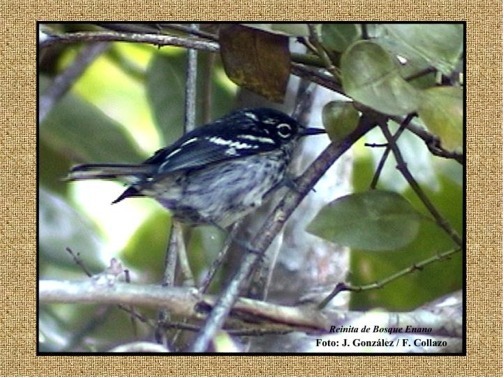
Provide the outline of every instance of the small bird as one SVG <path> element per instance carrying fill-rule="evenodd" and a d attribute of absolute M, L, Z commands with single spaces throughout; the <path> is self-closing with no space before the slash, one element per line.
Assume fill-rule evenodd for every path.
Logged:
<path fill-rule="evenodd" d="M 289 116 L 277 110 L 265 108 L 238 110 L 188 133 L 171 145 L 159 150 L 151 157 L 140 164 L 84 164 L 73 167 L 70 171 L 67 180 L 105 179 L 119 179 L 130 186 L 112 203 L 116 203 L 126 198 L 142 196 L 152 197 L 172 212 L 174 218 L 189 225 L 199 225 L 208 224 L 224 228 L 232 224 L 260 206 L 268 195 L 287 180 L 287 169 L 291 160 L 294 148 L 301 137 L 325 133 L 323 129 L 306 128 Z"/>

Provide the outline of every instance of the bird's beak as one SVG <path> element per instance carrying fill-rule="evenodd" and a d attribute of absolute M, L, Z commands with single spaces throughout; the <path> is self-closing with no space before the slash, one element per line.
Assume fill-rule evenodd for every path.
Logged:
<path fill-rule="evenodd" d="M 326 130 L 325 129 L 307 128 L 303 128 L 302 130 L 301 128 L 300 134 L 301 136 L 305 136 L 321 134 L 325 134 L 326 132 Z"/>

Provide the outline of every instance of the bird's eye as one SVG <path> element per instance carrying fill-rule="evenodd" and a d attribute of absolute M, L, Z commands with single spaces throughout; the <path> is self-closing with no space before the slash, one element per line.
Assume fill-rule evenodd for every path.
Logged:
<path fill-rule="evenodd" d="M 289 138 L 292 134 L 292 126 L 286 123 L 281 123 L 277 125 L 277 129 L 278 135 L 282 138 Z"/>

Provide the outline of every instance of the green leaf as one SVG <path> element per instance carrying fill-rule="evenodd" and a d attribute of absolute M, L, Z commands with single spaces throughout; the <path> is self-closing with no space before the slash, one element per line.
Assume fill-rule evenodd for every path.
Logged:
<path fill-rule="evenodd" d="M 163 262 L 168 243 L 171 218 L 169 212 L 162 210 L 155 212 L 142 224 L 131 238 L 125 248 L 121 253 L 121 257 L 124 263 L 131 268 L 136 269 L 153 281 L 161 279 L 164 269 Z"/>
<path fill-rule="evenodd" d="M 416 24 L 407 23 L 403 24 L 388 24 L 382 26 L 388 31 L 390 40 L 391 38 L 402 47 L 402 56 L 409 59 L 421 58 L 441 71 L 444 75 L 449 75 L 456 67 L 463 51 L 463 26 L 460 24 Z"/>
<path fill-rule="evenodd" d="M 57 103 L 40 126 L 40 138 L 55 150 L 65 153 L 68 157 L 81 162 L 139 162 L 143 159 L 136 146 L 129 136 L 119 124 L 104 114 L 100 109 L 72 94 L 67 94 Z M 43 82 L 48 83 L 41 79 L 41 89 L 45 86 Z"/>
<path fill-rule="evenodd" d="M 359 41 L 354 44 L 343 54 L 341 63 L 343 87 L 347 95 L 359 102 L 385 114 L 396 115 L 404 115 L 416 111 L 418 104 L 418 95 L 417 90 L 402 78 L 397 67 L 389 54 L 380 45 L 367 41 Z"/>
<path fill-rule="evenodd" d="M 363 292 L 351 297 L 351 308 L 357 310 L 380 307 L 393 311 L 408 311 L 414 309 L 428 301 L 432 301 L 442 295 L 458 290 L 464 286 L 463 262 L 463 253 L 457 253 L 450 258 L 434 263 L 386 285 L 382 289 Z M 409 244 L 395 251 L 377 253 L 352 249 L 350 270 L 352 273 L 350 279 L 352 284 L 357 285 L 369 284 L 381 280 L 399 271 L 440 253 L 454 248 L 453 240 L 434 222 L 421 221 L 417 237 Z M 464 215 L 462 209 L 464 201 L 463 184 L 458 184 L 440 173 L 438 177 L 440 182 L 435 189 L 423 186 L 425 193 L 443 216 L 460 235 L 464 232 Z M 412 204 L 420 209 L 424 207 L 413 190 L 409 187 L 403 194 Z M 436 159 L 446 162 L 459 170 L 460 164 L 446 159 Z"/>
<path fill-rule="evenodd" d="M 147 70 L 147 94 L 152 110 L 156 125 L 160 131 L 164 146 L 170 144 L 182 136 L 184 129 L 184 99 L 187 58 L 185 54 L 166 54 L 160 53 L 154 55 Z M 233 102 L 233 94 L 222 85 L 218 80 L 216 73 L 221 68 L 215 65 L 210 77 L 204 75 L 203 65 L 199 63 L 198 68 L 197 93 L 197 109 L 201 108 L 203 99 L 202 93 L 205 80 L 211 80 L 211 97 L 212 101 L 211 112 L 212 119 L 225 114 L 231 110 Z M 203 122 L 201 112 L 196 113 L 196 124 L 200 126 Z M 204 53 L 199 52 L 200 63 L 204 57 Z"/>
<path fill-rule="evenodd" d="M 67 176 L 70 165 L 71 167 L 71 162 L 63 152 L 55 150 L 49 146 L 47 144 L 44 140 L 40 140 L 38 146 L 38 166 L 39 170 L 38 172 L 39 186 L 44 186 L 49 190 L 57 194 L 65 196 L 67 192 L 68 184 L 61 179 Z"/>
<path fill-rule="evenodd" d="M 359 120 L 359 114 L 351 102 L 345 101 L 331 101 L 324 106 L 322 113 L 322 121 L 331 141 L 336 142 L 340 141 L 352 132 L 357 127 Z"/>
<path fill-rule="evenodd" d="M 434 134 L 440 138 L 442 146 L 450 151 L 462 152 L 463 146 L 463 119 L 464 115 L 463 104 L 463 92 L 461 88 L 457 87 L 436 87 L 424 90 L 422 96 L 423 100 L 418 110 L 418 114 L 429 130 Z"/>
<path fill-rule="evenodd" d="M 63 269 L 81 270 L 66 250 L 67 247 L 80 254 L 87 268 L 97 272 L 103 270 L 103 264 L 100 262 L 99 255 L 103 246 L 101 238 L 96 228 L 89 220 L 78 213 L 61 197 L 49 191 L 42 187 L 39 190 L 38 220 L 39 226 L 38 240 L 39 244 L 39 255 L 42 268 L 47 268 L 49 265 Z"/>
<path fill-rule="evenodd" d="M 353 248 L 375 251 L 383 251 L 397 249 L 410 243 L 417 235 L 422 215 L 413 208 L 408 201 L 395 192 L 391 192 L 374 190 L 350 195 L 339 198 L 323 208 L 309 226 L 308 231 L 318 236 L 333 242 Z"/>
<path fill-rule="evenodd" d="M 163 139 L 163 144 L 170 144 L 182 136 L 184 128 L 184 108 L 185 78 L 186 56 L 183 54 L 173 54 L 168 56 L 163 54 L 155 54 L 149 64 L 147 71 L 147 96 L 153 112 L 153 117 Z"/>
<path fill-rule="evenodd" d="M 220 51 L 225 71 L 229 78 L 238 85 L 246 88 L 265 97 L 272 101 L 283 102 L 290 73 L 290 63 L 289 40 L 287 36 L 267 32 L 235 24 L 227 24 L 220 27 L 219 35 Z"/>
<path fill-rule="evenodd" d="M 330 49 L 343 53 L 351 44 L 355 42 L 360 38 L 361 34 L 360 28 L 357 24 L 341 23 L 333 24 L 334 23 L 322 24 L 322 41 L 324 45 Z"/>

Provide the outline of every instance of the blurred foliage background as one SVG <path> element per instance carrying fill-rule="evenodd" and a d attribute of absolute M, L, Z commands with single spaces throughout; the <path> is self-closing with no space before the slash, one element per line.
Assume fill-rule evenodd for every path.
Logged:
<path fill-rule="evenodd" d="M 171 215 L 151 199 L 140 198 L 109 205 L 122 191 L 121 184 L 101 181 L 69 183 L 62 180 L 72 165 L 87 162 L 139 162 L 150 156 L 154 151 L 175 141 L 183 132 L 186 49 L 177 47 L 158 47 L 146 44 L 113 42 L 84 72 L 39 125 L 38 155 L 39 209 L 39 279 L 84 279 L 85 275 L 66 250 L 70 247 L 93 273 L 99 273 L 108 265 L 111 257 L 118 257 L 130 271 L 135 282 L 155 283 L 161 280 Z M 451 113 L 445 109 L 453 102 L 445 96 L 424 98 L 412 110 L 410 92 L 436 88 L 442 79 L 449 88 L 461 88 L 457 80 L 463 69 L 463 30 L 461 25 L 442 25 L 443 30 L 428 27 L 402 29 L 394 23 L 387 31 L 386 38 L 380 38 L 379 25 L 344 24 L 324 24 L 321 28 L 322 39 L 336 64 L 343 87 L 361 102 L 392 114 L 406 114 L 413 110 L 437 115 L 433 107 L 443 101 L 441 125 L 456 124 L 447 131 L 443 128 L 437 135 L 455 150 L 463 151 L 462 130 L 458 131 L 458 109 Z M 95 349 L 135 337 L 143 330 L 131 326 L 129 316 L 115 307 L 82 305 L 51 305 L 41 307 L 39 314 L 40 346 L 43 351 Z M 410 170 L 438 209 L 459 234 L 464 235 L 464 167 L 455 160 L 433 156 L 426 147 L 425 142 L 413 133 L 404 132 L 398 143 Z M 351 295 L 351 308 L 364 310 L 377 307 L 392 310 L 409 310 L 463 286 L 463 256 L 459 253 L 447 261 L 436 263 L 389 284 L 384 289 Z M 372 283 L 431 256 L 453 248 L 453 241 L 433 221 L 421 221 L 413 241 L 395 250 L 379 252 L 352 248 L 348 279 L 354 285 Z M 198 96 L 198 125 L 226 114 L 235 107 L 239 87 L 226 76 L 219 54 L 199 52 L 198 83 L 201 93 L 210 85 L 211 100 Z M 354 145 L 352 182 L 355 192 L 367 192 L 384 149 L 368 147 L 365 143 L 378 144 L 387 142 L 376 128 Z M 57 75 L 74 61 L 85 44 L 59 44 L 40 50 L 38 56 L 38 95 L 43 94 Z M 190 263 L 197 276 L 209 266 L 222 243 L 223 234 L 209 227 L 194 231 L 190 244 Z M 376 188 L 400 193 L 421 215 L 430 215 L 397 170 L 395 161 L 391 156 L 385 164 Z M 100 30 L 97 26 L 88 24 L 49 24 L 40 26 L 56 33 Z M 302 25 L 256 25 L 268 31 L 280 29 L 291 38 L 306 32 Z M 409 56 L 408 64 L 394 64 L 393 74 L 384 77 L 381 72 L 391 65 L 391 56 Z M 366 52 L 364 37 L 377 34 L 371 50 Z M 396 98 L 387 98 L 382 93 L 393 87 Z M 397 130 L 398 124 L 389 121 L 390 130 Z M 333 120 L 325 120 L 328 128 Z"/>

